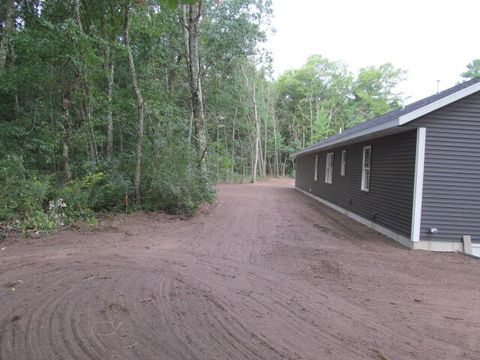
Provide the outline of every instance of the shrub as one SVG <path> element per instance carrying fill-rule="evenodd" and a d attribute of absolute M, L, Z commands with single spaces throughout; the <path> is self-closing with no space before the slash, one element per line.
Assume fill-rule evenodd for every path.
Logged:
<path fill-rule="evenodd" d="M 169 213 L 176 214 L 192 215 L 201 203 L 214 200 L 215 192 L 208 180 L 190 160 L 195 157 L 190 154 L 187 147 L 180 143 L 175 146 L 171 145 L 163 148 L 161 152 L 155 152 L 151 153 L 147 151 L 144 169 L 143 188 L 143 204 L 146 211 L 164 210 Z"/>
<path fill-rule="evenodd" d="M 83 178 L 73 180 L 67 183 L 59 190 L 58 194 L 68 205 L 67 215 L 69 219 L 75 219 L 82 218 L 88 221 L 93 221 L 95 211 L 109 211 L 123 209 L 125 195 L 129 193 L 131 186 L 130 181 L 119 174 L 115 174 L 102 172 L 96 172 L 85 175 Z"/>
<path fill-rule="evenodd" d="M 17 214 L 21 212 L 22 203 L 21 192 L 25 182 L 25 171 L 21 157 L 13 156 L 8 156 L 0 161 L 0 221 L 8 220 L 16 217 Z"/>
<path fill-rule="evenodd" d="M 53 230 L 65 225 L 66 225 L 68 219 L 66 215 L 66 208 L 67 206 L 63 199 L 59 199 L 54 201 L 49 201 L 49 205 L 46 211 L 41 210 L 37 210 L 27 215 L 21 225 L 24 230 L 32 229 L 37 230 Z"/>

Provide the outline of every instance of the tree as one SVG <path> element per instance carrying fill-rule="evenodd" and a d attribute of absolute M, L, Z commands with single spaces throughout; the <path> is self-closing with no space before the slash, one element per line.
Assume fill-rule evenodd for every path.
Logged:
<path fill-rule="evenodd" d="M 480 77 L 480 59 L 475 59 L 468 64 L 467 65 L 467 71 L 466 71 L 461 74 L 462 78 L 466 79 L 467 80 L 472 79 L 476 77 Z"/>
<path fill-rule="evenodd" d="M 5 22 L 4 28 L 2 34 L 0 41 L 0 69 L 4 67 L 10 57 L 12 61 L 13 53 L 13 49 L 10 41 L 14 31 L 15 23 L 15 0 L 5 0 L 4 4 Z"/>
<path fill-rule="evenodd" d="M 142 151 L 143 143 L 144 121 L 145 106 L 143 96 L 138 83 L 135 63 L 133 57 L 130 41 L 130 19 L 129 15 L 131 10 L 131 5 L 128 3 L 125 9 L 125 25 L 124 40 L 128 58 L 133 89 L 134 90 L 137 107 L 138 116 L 137 125 L 135 159 L 136 157 L 135 176 L 135 185 L 136 205 L 140 208 L 142 204 L 141 197 L 141 181 Z"/>
<path fill-rule="evenodd" d="M 353 105 L 353 110 L 354 114 L 349 124 L 352 125 L 380 115 L 401 106 L 402 100 L 402 95 L 395 90 L 400 81 L 404 79 L 405 72 L 403 70 L 396 68 L 391 64 L 388 63 L 377 67 L 372 66 L 361 69 L 355 82 L 354 82 L 352 91 L 354 96 Z"/>
<path fill-rule="evenodd" d="M 193 118 L 195 122 L 196 145 L 197 151 L 198 165 L 202 172 L 206 174 L 206 162 L 205 158 L 207 150 L 207 142 L 205 128 L 205 117 L 203 101 L 202 82 L 201 78 L 200 65 L 199 34 L 199 29 L 203 8 L 203 1 L 199 0 L 198 3 L 191 5 L 186 5 L 185 25 L 186 29 L 187 59 L 191 96 Z"/>
<path fill-rule="evenodd" d="M 350 71 L 346 65 L 341 62 L 330 60 L 319 55 L 313 55 L 307 59 L 305 65 L 298 69 L 288 70 L 279 77 L 275 84 L 277 96 L 276 103 L 276 111 L 280 133 L 284 142 L 283 148 L 294 151 L 339 132 L 345 129 L 401 106 L 402 102 L 402 95 L 396 92 L 397 85 L 403 78 L 404 72 L 387 63 L 378 67 L 371 66 L 361 69 L 356 78 Z"/>

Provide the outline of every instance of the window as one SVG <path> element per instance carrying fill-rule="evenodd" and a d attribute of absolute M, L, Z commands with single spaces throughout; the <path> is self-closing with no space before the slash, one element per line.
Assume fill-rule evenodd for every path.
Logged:
<path fill-rule="evenodd" d="M 318 155 L 315 156 L 314 173 L 314 181 L 317 181 L 318 179 L 318 171 L 319 159 Z"/>
<path fill-rule="evenodd" d="M 332 152 L 333 153 L 328 153 L 326 157 L 326 163 L 325 178 L 325 182 L 329 184 L 332 184 L 333 180 L 333 165 L 334 153 Z"/>
<path fill-rule="evenodd" d="M 340 174 L 341 176 L 345 176 L 346 174 L 346 161 L 347 151 L 345 150 L 342 151 L 341 160 L 341 170 Z"/>
<path fill-rule="evenodd" d="M 370 189 L 371 166 L 371 146 L 364 146 L 363 149 L 362 171 L 361 188 L 362 191 L 368 192 Z"/>

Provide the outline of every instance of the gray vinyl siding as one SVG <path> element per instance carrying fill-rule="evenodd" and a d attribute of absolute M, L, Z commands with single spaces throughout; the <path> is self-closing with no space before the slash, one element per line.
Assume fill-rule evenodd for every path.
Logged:
<path fill-rule="evenodd" d="M 296 157 L 296 186 L 302 189 L 402 235 L 410 237 L 413 194 L 416 142 L 416 129 L 403 133 L 369 141 L 350 145 L 303 156 Z M 370 192 L 361 192 L 361 181 L 363 146 L 372 146 Z M 325 183 L 326 154 L 334 151 L 334 160 L 333 183 L 329 184 Z M 347 150 L 346 176 L 340 176 L 342 150 Z M 319 166 L 318 181 L 314 181 L 315 155 L 319 155 Z"/>
<path fill-rule="evenodd" d="M 409 127 L 426 127 L 426 148 L 421 229 L 420 238 L 424 240 L 447 241 L 462 241 L 462 235 L 467 234 L 472 236 L 472 241 L 480 242 L 480 93 L 476 93 L 413 121 Z M 433 227 L 438 228 L 438 234 L 430 234 L 429 229 Z"/>

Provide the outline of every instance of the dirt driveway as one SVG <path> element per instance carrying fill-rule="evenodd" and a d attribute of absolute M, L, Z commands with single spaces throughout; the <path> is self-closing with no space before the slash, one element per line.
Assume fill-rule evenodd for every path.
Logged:
<path fill-rule="evenodd" d="M 295 191 L 290 181 L 281 180 L 252 185 L 221 185 L 217 202 L 188 221 L 157 214 L 119 215 L 103 221 L 99 229 L 74 229 L 35 239 L 7 238 L 0 245 L 0 299 L 0 360 L 25 359 L 310 359 L 480 359 L 480 262 L 460 255 L 410 251 Z"/>

